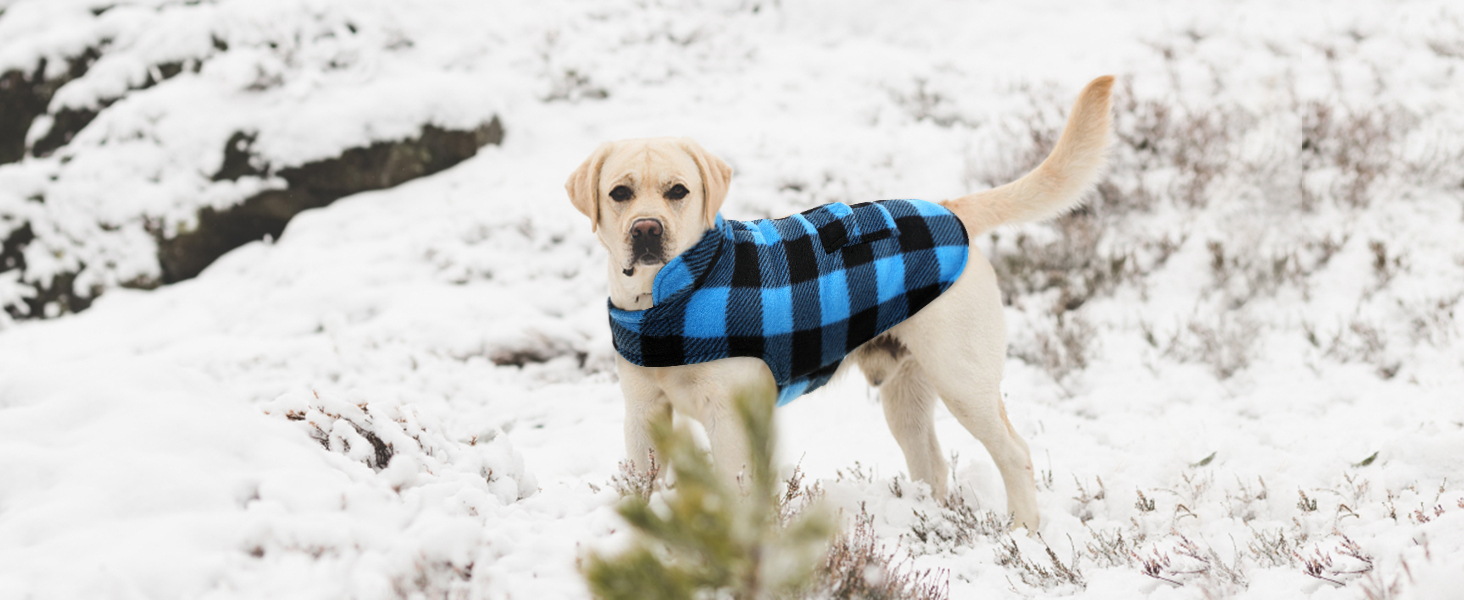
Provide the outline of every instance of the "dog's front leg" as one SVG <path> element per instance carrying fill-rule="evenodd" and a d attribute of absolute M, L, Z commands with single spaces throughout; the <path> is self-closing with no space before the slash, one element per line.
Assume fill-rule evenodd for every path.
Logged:
<path fill-rule="evenodd" d="M 748 455 L 747 437 L 742 424 L 731 404 L 731 399 L 726 397 L 709 399 L 699 421 L 703 424 L 709 439 L 715 470 L 722 479 L 730 485 L 741 485 L 739 478 L 746 464 Z"/>
<path fill-rule="evenodd" d="M 670 425 L 672 417 L 671 407 L 656 379 L 647 368 L 637 366 L 617 356 L 617 367 L 625 403 L 624 438 L 627 457 L 638 471 L 645 472 L 651 468 L 650 458 L 654 449 L 654 439 L 652 433 L 658 422 Z M 657 464 L 664 465 L 664 458 L 656 457 Z"/>
<path fill-rule="evenodd" d="M 776 390 L 776 385 L 771 372 L 761 359 L 739 357 L 676 368 L 675 383 L 666 386 L 667 393 L 683 414 L 694 415 L 703 426 L 707 434 L 716 472 L 729 484 L 736 485 L 749 459 L 749 436 L 735 404 L 739 395 L 756 393 L 760 390 Z"/>
<path fill-rule="evenodd" d="M 729 486 L 737 486 L 737 477 L 746 461 L 747 453 L 746 435 L 733 405 L 732 392 L 745 377 L 741 363 L 748 359 L 723 359 L 707 363 L 661 368 L 645 372 L 654 374 L 657 391 L 678 414 L 697 420 L 707 435 L 714 468 L 719 477 Z M 627 388 L 627 448 L 633 446 L 629 412 L 632 408 L 631 393 Z M 622 387 L 626 386 L 627 379 L 622 375 Z"/>

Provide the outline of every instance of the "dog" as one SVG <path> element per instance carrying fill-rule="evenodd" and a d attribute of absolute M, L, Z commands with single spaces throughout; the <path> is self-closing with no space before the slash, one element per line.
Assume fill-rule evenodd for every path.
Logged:
<path fill-rule="evenodd" d="M 1009 421 L 999 388 L 1007 347 L 1000 290 L 991 264 L 973 245 L 955 282 L 917 312 L 847 354 L 878 392 L 888 426 L 905 455 L 910 478 L 927 483 L 938 500 L 948 495 L 947 466 L 935 434 L 933 417 L 936 397 L 990 453 L 1002 476 L 1014 525 L 1036 532 L 1040 523 L 1030 451 Z M 644 311 L 655 306 L 657 274 L 720 226 L 719 212 L 728 193 L 733 170 L 724 162 L 688 138 L 652 138 L 608 142 L 599 146 L 570 176 L 565 187 L 573 206 L 590 219 L 592 231 L 608 252 L 609 295 L 612 311 Z M 736 356 L 677 366 L 641 366 L 628 360 L 621 351 L 616 364 L 625 401 L 624 436 L 627 456 L 638 469 L 648 469 L 653 423 L 670 419 L 673 411 L 698 419 L 707 432 L 716 469 L 730 480 L 742 469 L 748 453 L 731 401 L 732 391 L 775 384 L 769 364 L 754 356 Z M 1105 164 L 1110 138 L 1112 76 L 1092 80 L 1082 91 L 1053 150 L 1035 170 L 1006 185 L 939 203 L 958 218 L 969 239 L 1003 224 L 1040 221 L 1073 209 L 1095 185 Z"/>

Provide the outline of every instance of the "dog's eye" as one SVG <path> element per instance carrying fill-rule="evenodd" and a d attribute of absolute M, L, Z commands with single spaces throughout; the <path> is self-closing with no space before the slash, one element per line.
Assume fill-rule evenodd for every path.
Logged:
<path fill-rule="evenodd" d="M 610 193 L 610 197 L 617 202 L 621 202 L 629 200 L 634 196 L 634 192 L 626 186 L 621 185 L 612 189 Z"/>
<path fill-rule="evenodd" d="M 687 188 L 680 184 L 677 184 L 665 192 L 665 197 L 671 200 L 682 200 L 689 192 Z"/>

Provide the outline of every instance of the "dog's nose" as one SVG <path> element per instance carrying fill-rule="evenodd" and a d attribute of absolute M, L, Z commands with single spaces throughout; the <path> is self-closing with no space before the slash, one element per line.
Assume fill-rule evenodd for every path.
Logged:
<path fill-rule="evenodd" d="M 651 237 L 652 238 L 659 238 L 663 233 L 663 229 L 662 225 L 658 220 L 652 219 L 639 219 L 632 224 L 631 231 L 632 237 L 639 238 Z"/>

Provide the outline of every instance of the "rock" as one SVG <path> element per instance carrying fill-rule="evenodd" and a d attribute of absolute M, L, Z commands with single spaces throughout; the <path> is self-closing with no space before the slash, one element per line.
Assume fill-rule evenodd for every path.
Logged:
<path fill-rule="evenodd" d="M 9 316 L 17 319 L 31 317 L 46 317 L 81 311 L 89 307 L 100 290 L 90 290 L 90 294 L 78 294 L 74 293 L 75 273 L 61 273 L 52 278 L 48 284 L 34 284 L 36 294 L 23 300 L 26 310 L 24 314 L 16 307 L 4 307 Z M 9 233 L 0 243 L 0 272 L 16 269 L 24 271 L 26 265 L 23 250 L 35 237 L 29 224 L 24 224 Z M 53 306 L 54 314 L 46 314 L 47 305 Z"/>
<path fill-rule="evenodd" d="M 99 111 L 116 102 L 118 98 L 101 99 L 99 109 L 65 107 L 57 110 L 52 114 L 52 123 L 46 133 L 34 141 L 30 150 L 32 155 L 38 157 L 48 156 L 57 149 L 69 143 L 73 137 L 98 116 Z M 189 60 L 189 64 L 174 62 L 157 65 L 149 70 L 148 76 L 141 85 L 128 90 L 129 92 L 148 88 L 173 77 L 184 71 L 186 65 L 196 72 L 199 68 L 199 62 Z"/>
<path fill-rule="evenodd" d="M 47 113 L 48 106 L 55 92 L 64 84 L 83 75 L 101 54 L 95 49 L 89 48 L 80 55 L 68 60 L 68 69 L 62 76 L 48 80 L 44 76 L 48 63 L 46 59 L 41 59 L 33 72 L 29 73 L 19 70 L 13 70 L 0 73 L 0 164 L 16 162 L 24 158 L 26 151 L 26 136 L 35 119 Z"/>
<path fill-rule="evenodd" d="M 132 266 L 125 276 L 114 272 L 117 257 L 95 249 L 67 254 L 62 264 L 27 265 L 26 249 L 43 243 L 59 252 L 97 242 L 91 238 L 81 241 L 76 232 L 88 228 L 73 222 L 59 228 L 55 222 L 31 222 L 33 213 L 50 209 L 25 203 L 46 203 L 44 191 L 27 192 L 28 197 L 11 196 L 22 210 L 0 213 L 0 275 L 19 276 L 17 288 L 0 301 L 0 308 L 13 319 L 52 317 L 87 309 L 95 297 L 111 286 L 146 289 L 194 277 L 224 253 L 255 240 L 281 235 L 290 219 L 303 210 L 325 206 L 346 195 L 385 188 L 446 169 L 471 156 L 483 145 L 501 143 L 504 132 L 497 116 L 477 127 L 453 130 L 425 123 L 414 138 L 378 141 L 362 147 L 344 149 L 337 157 L 297 166 L 270 165 L 268 157 L 251 153 L 255 132 L 238 131 L 226 143 L 222 167 L 212 176 L 213 181 L 237 180 L 243 177 L 265 177 L 286 182 L 284 188 L 262 192 L 226 209 L 200 208 L 191 227 L 177 230 L 161 225 L 163 219 L 149 214 L 110 216 L 115 222 L 96 222 L 93 232 L 79 235 L 104 238 L 123 228 L 123 235 L 152 235 L 156 243 L 157 269 L 139 277 L 136 252 L 149 252 L 133 243 L 124 259 Z M 87 76 L 103 53 L 116 51 L 105 38 L 71 58 L 39 58 L 29 67 L 0 72 L 0 165 L 25 161 L 52 161 L 63 165 L 88 149 L 73 146 L 73 137 L 130 93 L 155 86 L 183 73 L 200 71 L 204 63 L 229 50 L 229 45 L 215 36 L 212 48 L 216 52 L 148 66 L 146 76 L 135 80 L 117 97 L 97 97 L 86 106 L 52 107 L 57 91 L 70 82 Z M 5 167 L 13 174 L 41 172 L 28 164 Z M 57 75 L 56 60 L 64 61 L 65 67 Z"/>
<path fill-rule="evenodd" d="M 392 142 L 377 142 L 367 147 L 347 150 L 338 157 L 272 172 L 289 183 L 287 189 L 266 191 L 228 209 L 217 211 L 205 208 L 200 214 L 195 229 L 171 237 L 158 239 L 158 258 L 165 284 L 192 278 L 227 251 L 268 236 L 279 237 L 292 217 L 306 209 L 323 207 L 346 195 L 391 187 L 415 178 L 436 173 L 475 155 L 480 146 L 501 143 L 504 131 L 497 117 L 474 130 L 449 130 L 430 125 L 424 126 L 419 137 Z M 270 170 L 254 167 L 247 147 L 253 139 L 250 134 L 239 132 L 226 143 L 224 163 L 214 180 L 236 179 L 248 175 L 268 175 Z"/>

